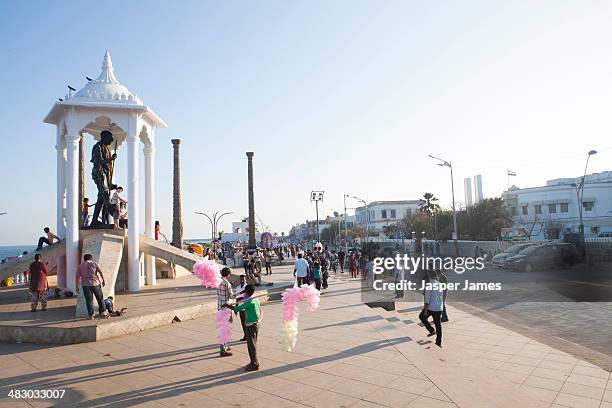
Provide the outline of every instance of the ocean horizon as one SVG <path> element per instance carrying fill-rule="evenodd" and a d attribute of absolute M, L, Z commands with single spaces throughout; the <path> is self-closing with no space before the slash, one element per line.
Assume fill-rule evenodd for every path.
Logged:
<path fill-rule="evenodd" d="M 9 246 L 0 246 L 0 260 L 12 256 L 17 256 L 22 255 L 24 251 L 31 252 L 36 249 L 36 245 L 13 245 Z"/>

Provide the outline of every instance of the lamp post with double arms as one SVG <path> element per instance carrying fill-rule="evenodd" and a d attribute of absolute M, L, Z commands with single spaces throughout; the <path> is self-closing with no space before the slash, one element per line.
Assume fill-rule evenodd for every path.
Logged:
<path fill-rule="evenodd" d="M 219 210 L 218 212 L 213 213 L 211 218 L 208 214 L 201 212 L 195 212 L 196 214 L 205 216 L 210 222 L 211 223 L 212 235 L 212 242 L 214 246 L 214 243 L 217 238 L 217 228 L 219 220 L 224 216 L 229 214 L 233 214 L 233 212 L 226 212 L 219 214 Z"/>

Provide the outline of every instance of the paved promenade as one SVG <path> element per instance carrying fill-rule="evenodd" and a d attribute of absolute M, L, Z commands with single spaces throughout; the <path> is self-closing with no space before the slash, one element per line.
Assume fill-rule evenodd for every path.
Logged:
<path fill-rule="evenodd" d="M 260 372 L 245 373 L 242 368 L 249 362 L 245 343 L 233 344 L 234 357 L 219 359 L 213 317 L 201 318 L 95 343 L 50 347 L 22 344 L 0 344 L 0 406 L 21 407 L 37 406 L 188 407 L 460 407 L 612 407 L 612 385 L 609 372 L 516 333 L 453 308 L 448 311 L 452 321 L 444 325 L 444 349 L 438 349 L 425 335 L 425 330 L 417 324 L 419 304 L 403 303 L 395 313 L 369 308 L 360 303 L 359 283 L 344 277 L 330 279 L 330 288 L 323 294 L 320 309 L 311 313 L 301 308 L 297 348 L 291 353 L 281 351 L 278 342 L 280 319 L 280 302 L 265 304 L 259 343 Z M 6 398 L 10 389 L 63 389 L 67 391 L 61 400 L 11 400 Z M 273 276 L 275 281 L 290 279 L 289 267 L 282 267 Z M 239 324 L 234 324 L 234 339 L 241 336 Z"/>

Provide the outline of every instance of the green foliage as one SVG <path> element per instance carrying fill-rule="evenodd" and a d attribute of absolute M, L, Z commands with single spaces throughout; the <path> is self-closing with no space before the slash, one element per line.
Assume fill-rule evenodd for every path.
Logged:
<path fill-rule="evenodd" d="M 458 238 L 468 240 L 499 240 L 500 228 L 512 226 L 512 220 L 506 207 L 501 198 L 490 198 L 483 201 L 467 209 L 457 210 Z M 453 214 L 452 209 L 442 209 L 438 206 L 434 211 L 425 199 L 420 211 L 411 217 L 407 217 L 392 225 L 387 226 L 384 233 L 391 237 L 398 227 L 407 239 L 412 236 L 411 232 L 415 231 L 414 238 L 420 238 L 425 230 L 425 238 L 434 239 L 434 232 L 432 227 L 433 219 L 431 215 L 435 213 L 435 217 L 437 233 L 437 238 L 443 240 L 452 240 Z M 429 198 L 430 204 L 435 200 L 432 194 Z M 426 192 L 425 198 L 430 194 Z"/>

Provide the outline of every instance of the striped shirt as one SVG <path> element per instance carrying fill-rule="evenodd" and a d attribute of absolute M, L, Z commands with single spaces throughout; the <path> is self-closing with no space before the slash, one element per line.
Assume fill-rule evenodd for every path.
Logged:
<path fill-rule="evenodd" d="M 224 304 L 229 304 L 233 296 L 233 290 L 230 283 L 224 278 L 223 278 L 217 290 L 218 306 L 218 310 L 221 310 Z"/>

